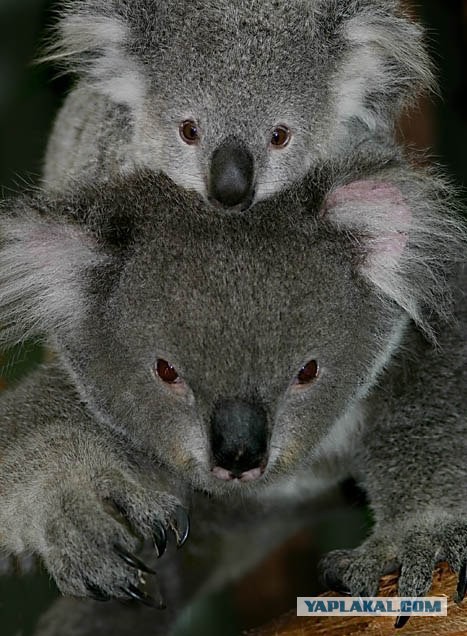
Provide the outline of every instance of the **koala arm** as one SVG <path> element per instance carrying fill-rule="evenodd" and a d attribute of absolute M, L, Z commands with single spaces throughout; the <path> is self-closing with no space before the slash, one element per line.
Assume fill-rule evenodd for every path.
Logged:
<path fill-rule="evenodd" d="M 188 531 L 188 520 L 169 478 L 162 470 L 142 459 L 125 443 L 93 421 L 85 405 L 81 403 L 65 371 L 58 365 L 45 365 L 17 387 L 4 395 L 1 402 L 2 424 L 0 431 L 0 485 L 2 496 L 0 508 L 0 547 L 11 553 L 34 552 L 41 557 L 62 592 L 76 596 L 90 596 L 99 600 L 136 598 L 146 604 L 159 606 L 163 603 L 158 590 L 154 592 L 155 600 L 139 588 L 142 571 L 147 575 L 156 574 L 133 554 L 139 549 L 141 539 L 152 539 L 155 556 L 161 556 L 165 549 L 168 530 L 172 530 L 180 546 L 185 541 Z"/>
<path fill-rule="evenodd" d="M 88 176 L 105 178 L 109 174 L 116 174 L 127 166 L 128 162 L 135 160 L 136 149 L 129 152 L 127 147 L 131 142 L 132 133 L 128 109 L 123 105 L 113 103 L 108 97 L 85 85 L 78 84 L 68 96 L 55 122 L 47 147 L 44 166 L 43 183 L 47 190 L 59 192 L 65 190 L 76 180 Z"/>
<path fill-rule="evenodd" d="M 465 471 L 465 460 L 467 448 L 465 421 L 465 347 L 458 347 L 463 340 L 462 331 L 467 315 L 465 308 L 459 315 L 458 333 L 451 328 L 442 335 L 436 349 L 413 330 L 408 333 L 399 357 L 380 379 L 379 384 L 367 404 L 367 423 L 362 432 L 355 459 L 356 474 L 369 497 L 375 523 L 371 536 L 356 550 L 337 550 L 326 556 L 322 565 L 326 581 L 331 587 L 348 588 L 354 595 L 371 596 L 377 593 L 379 578 L 385 573 L 400 568 L 399 591 L 400 596 L 424 596 L 431 587 L 433 569 L 437 562 L 446 561 L 460 576 L 457 596 L 460 601 L 466 592 L 467 537 Z"/>

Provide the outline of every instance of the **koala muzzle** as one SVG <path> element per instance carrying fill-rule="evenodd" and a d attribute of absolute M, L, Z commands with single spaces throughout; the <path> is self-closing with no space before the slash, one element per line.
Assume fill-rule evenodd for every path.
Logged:
<path fill-rule="evenodd" d="M 239 141 L 229 140 L 220 146 L 212 155 L 209 183 L 209 196 L 212 201 L 221 205 L 225 208 L 231 208 L 239 206 L 246 210 L 251 205 L 254 197 L 254 161 L 252 155 Z"/>
<path fill-rule="evenodd" d="M 259 478 L 263 474 L 268 458 L 268 436 L 267 416 L 265 411 L 260 405 L 237 400 L 223 401 L 217 405 L 211 418 L 211 440 L 214 463 L 213 473 L 217 478 L 227 481 L 238 479 L 242 481 L 252 481 Z"/>

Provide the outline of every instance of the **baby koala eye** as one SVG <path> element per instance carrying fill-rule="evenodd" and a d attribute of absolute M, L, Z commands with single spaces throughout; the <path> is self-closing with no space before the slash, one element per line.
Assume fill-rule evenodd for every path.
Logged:
<path fill-rule="evenodd" d="M 271 145 L 278 149 L 284 148 L 289 144 L 292 134 L 290 129 L 286 125 L 277 126 L 273 131 L 271 138 Z"/>
<path fill-rule="evenodd" d="M 295 384 L 302 386 L 310 385 L 314 380 L 318 378 L 319 374 L 319 365 L 316 360 L 312 360 L 305 365 L 300 371 L 297 375 Z"/>
<path fill-rule="evenodd" d="M 200 136 L 199 129 L 195 121 L 191 120 L 184 120 L 180 125 L 179 129 L 181 138 L 185 143 L 189 145 L 193 145 L 199 142 Z"/>
<path fill-rule="evenodd" d="M 175 384 L 180 382 L 180 378 L 178 373 L 175 368 L 166 361 L 162 359 L 158 359 L 155 366 L 155 370 L 157 375 L 164 383 L 171 384 Z"/>

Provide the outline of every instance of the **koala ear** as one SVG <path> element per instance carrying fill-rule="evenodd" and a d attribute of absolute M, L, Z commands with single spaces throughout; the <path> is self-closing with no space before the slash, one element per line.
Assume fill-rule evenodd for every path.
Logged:
<path fill-rule="evenodd" d="M 412 220 L 412 213 L 402 194 L 401 190 L 395 184 L 381 181 L 374 181 L 370 179 L 353 182 L 340 187 L 329 194 L 325 202 L 325 209 L 331 220 L 350 229 L 354 225 L 362 229 L 365 222 L 372 234 L 367 236 L 366 247 L 366 259 L 364 267 L 370 277 L 376 280 L 386 272 L 398 267 L 408 240 L 408 236 Z"/>
<path fill-rule="evenodd" d="M 418 174 L 407 169 L 387 173 L 381 180 L 363 179 L 338 187 L 329 193 L 322 209 L 323 217 L 339 230 L 349 234 L 358 255 L 357 268 L 361 276 L 369 282 L 381 297 L 395 302 L 422 328 L 429 337 L 434 338 L 430 320 L 434 315 L 446 315 L 449 305 L 449 294 L 446 276 L 450 263 L 464 259 L 467 236 L 465 227 L 453 210 L 453 200 L 446 182 L 429 175 Z"/>
<path fill-rule="evenodd" d="M 58 24 L 51 37 L 52 44 L 46 48 L 46 53 L 38 62 L 59 62 L 68 70 L 79 74 L 92 88 L 109 97 L 115 102 L 132 107 L 140 105 L 145 95 L 144 75 L 141 65 L 131 53 L 131 40 L 130 29 L 124 14 L 131 9 L 132 0 L 120 3 L 119 7 L 109 7 L 110 3 L 93 0 L 73 0 L 64 3 Z"/>
<path fill-rule="evenodd" d="M 396 118 L 404 107 L 421 92 L 434 89 L 435 85 L 431 63 L 424 44 L 422 28 L 401 10 L 401 3 L 394 0 L 383 2 L 372 0 L 343 0 L 331 5 L 337 13 L 336 22 L 347 45 L 334 80 L 338 119 L 341 124 L 353 119 L 358 120 L 371 130 L 381 127 L 393 127 Z"/>
<path fill-rule="evenodd" d="M 4 204 L 1 209 L 0 224 L 0 320 L 1 326 L 0 339 L 7 345 L 35 336 L 52 334 L 73 329 L 86 310 L 85 286 L 89 279 L 88 275 L 93 269 L 106 263 L 109 257 L 99 251 L 96 241 L 77 225 L 44 214 L 33 204 L 21 199 Z"/>

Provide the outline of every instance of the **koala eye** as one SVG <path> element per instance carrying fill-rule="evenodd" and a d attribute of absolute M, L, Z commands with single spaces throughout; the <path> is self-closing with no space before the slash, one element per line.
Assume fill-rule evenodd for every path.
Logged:
<path fill-rule="evenodd" d="M 191 120 L 186 120 L 181 123 L 179 129 L 182 140 L 189 145 L 193 145 L 199 142 L 200 136 L 199 129 L 195 121 Z"/>
<path fill-rule="evenodd" d="M 292 135 L 291 131 L 286 125 L 278 126 L 273 130 L 271 140 L 271 145 L 279 149 L 284 148 L 288 145 Z"/>
<path fill-rule="evenodd" d="M 179 375 L 175 368 L 166 361 L 162 359 L 158 359 L 155 366 L 155 370 L 160 379 L 165 383 L 170 384 L 174 384 L 180 381 Z"/>
<path fill-rule="evenodd" d="M 296 378 L 296 384 L 303 386 L 310 384 L 319 376 L 319 364 L 315 359 L 309 362 L 301 369 Z"/>

